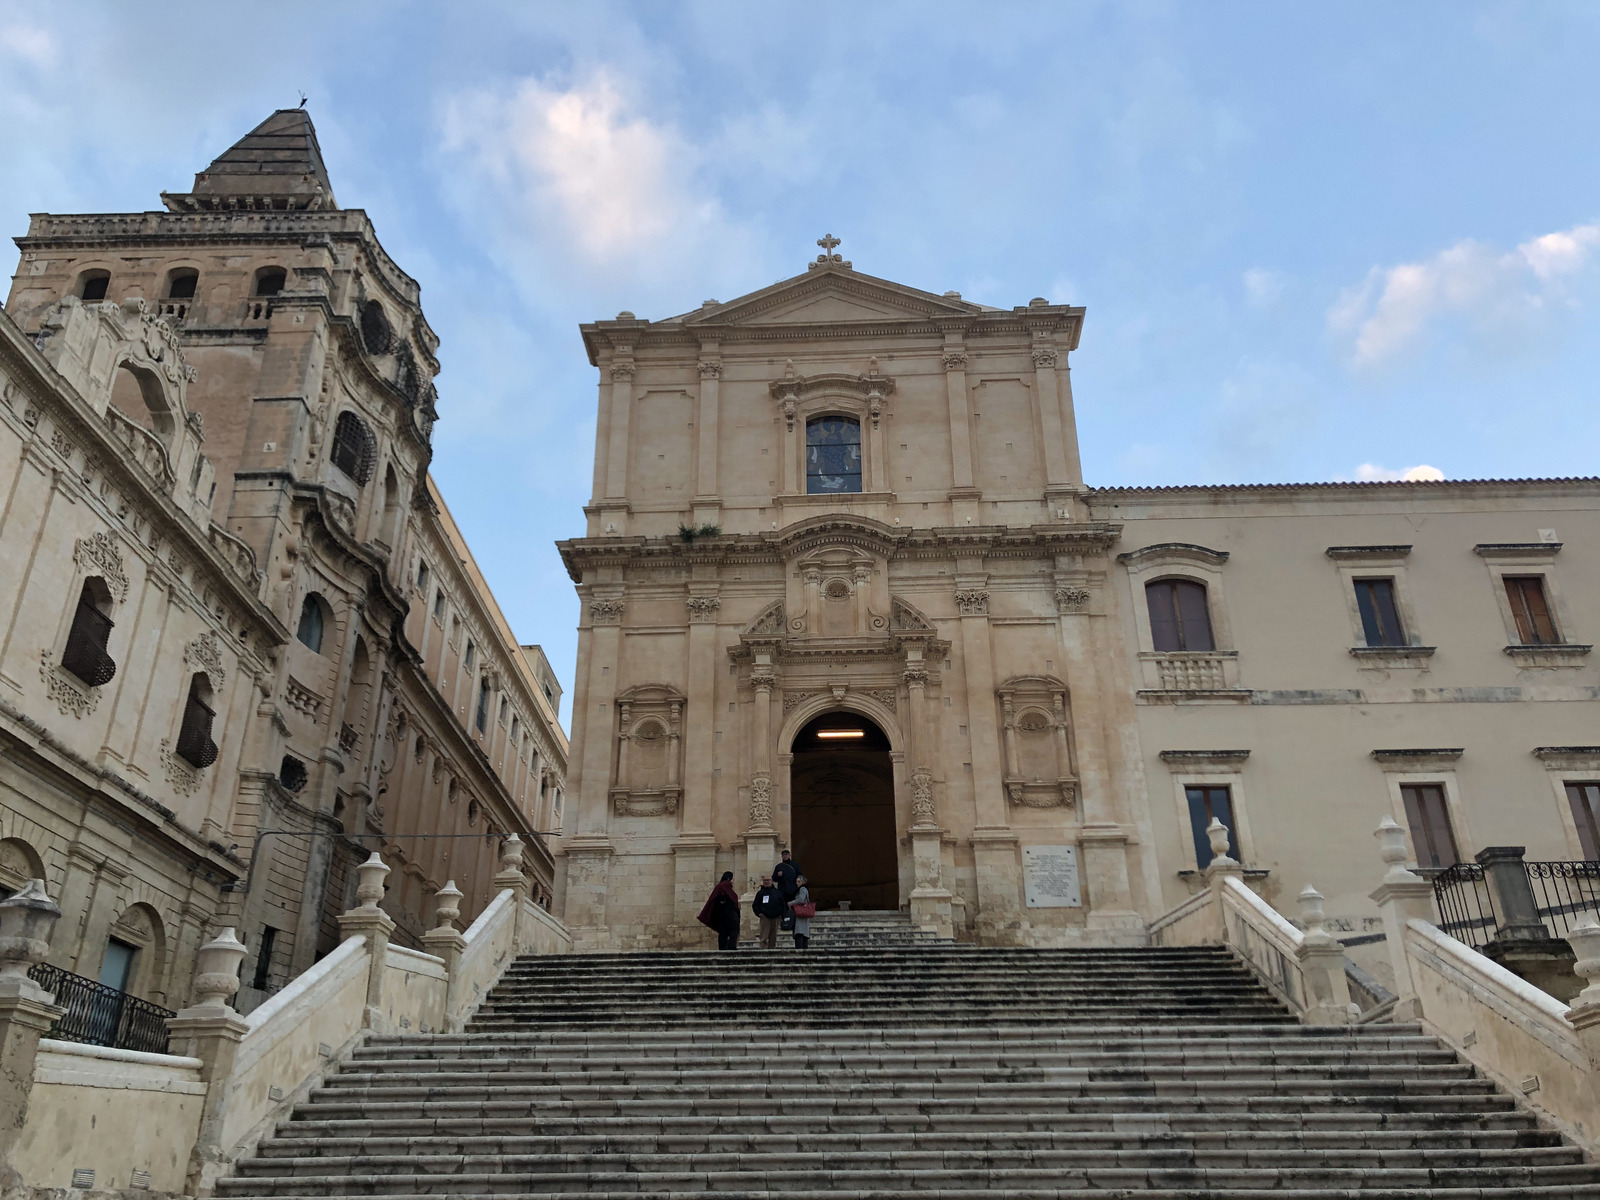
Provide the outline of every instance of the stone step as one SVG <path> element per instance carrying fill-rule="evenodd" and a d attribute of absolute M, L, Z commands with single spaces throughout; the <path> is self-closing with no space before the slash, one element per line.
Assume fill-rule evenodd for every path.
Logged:
<path fill-rule="evenodd" d="M 372 1188 L 427 1195 L 532 1194 L 624 1191 L 666 1194 L 764 1189 L 778 1195 L 806 1189 L 871 1192 L 914 1182 L 919 1188 L 984 1191 L 1013 1188 L 1177 1189 L 1218 1190 L 1235 1197 L 1242 1191 L 1275 1189 L 1279 1196 L 1293 1189 L 1359 1189 L 1364 1199 L 1375 1180 L 1365 1168 L 1163 1168 L 1159 1167 L 931 1168 L 903 1170 L 888 1164 L 856 1170 L 807 1169 L 777 1163 L 763 1170 L 720 1170 L 606 1171 L 454 1170 L 432 1174 L 410 1170 L 379 1174 L 298 1175 L 282 1178 L 238 1176 L 218 1182 L 218 1195 L 316 1195 L 371 1194 Z M 1600 1166 L 1481 1166 L 1383 1170 L 1384 1190 L 1472 1188 L 1475 1198 L 1485 1189 L 1588 1186 L 1600 1195 Z"/>
<path fill-rule="evenodd" d="M 1446 1191 L 1428 1187 L 1388 1187 L 1375 1184 L 1355 1191 L 1342 1187 L 1281 1188 L 1229 1187 L 1225 1191 L 1197 1190 L 1194 1186 L 1141 1188 L 1121 1191 L 1114 1197 L 1102 1187 L 1059 1187 L 1049 1185 L 1010 1187 L 1004 1193 L 1004 1200 L 1191 1200 L 1357 1200 L 1595 1200 L 1600 1197 L 1600 1184 L 1561 1184 L 1550 1186 L 1476 1187 L 1466 1191 Z M 716 1188 L 717 1200 L 972 1200 L 972 1187 L 915 1186 L 908 1188 L 857 1189 L 849 1186 L 825 1188 L 720 1186 Z M 394 1200 L 434 1200 L 439 1192 L 403 1192 L 386 1187 L 387 1180 L 374 1180 L 358 1192 L 352 1187 L 339 1192 L 259 1191 L 229 1187 L 220 1192 L 236 1199 L 289 1200 L 301 1195 L 381 1195 Z M 539 1193 L 549 1200 L 670 1200 L 677 1197 L 704 1195 L 704 1188 L 639 1191 L 630 1178 L 620 1190 L 550 1191 Z M 468 1195 L 457 1176 L 448 1195 Z"/>

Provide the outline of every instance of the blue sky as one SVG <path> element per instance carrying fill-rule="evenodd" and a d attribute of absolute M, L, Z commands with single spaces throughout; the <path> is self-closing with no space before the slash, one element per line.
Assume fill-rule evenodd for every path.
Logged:
<path fill-rule="evenodd" d="M 1073 371 L 1086 477 L 1092 485 L 1380 478 L 1426 466 L 1453 478 L 1595 474 L 1600 370 L 1600 5 L 1592 3 L 1109 3 L 505 4 L 43 5 L 0 0 L 0 228 L 20 235 L 30 212 L 149 210 L 261 118 L 306 93 L 340 204 L 368 209 L 389 252 L 422 284 L 425 310 L 444 342 L 434 473 L 520 638 L 543 643 L 570 688 L 578 607 L 551 543 L 580 532 L 590 476 L 595 386 L 575 326 L 625 309 L 660 318 L 800 272 L 826 230 L 861 271 L 1007 308 L 1037 295 L 1089 308 Z"/>

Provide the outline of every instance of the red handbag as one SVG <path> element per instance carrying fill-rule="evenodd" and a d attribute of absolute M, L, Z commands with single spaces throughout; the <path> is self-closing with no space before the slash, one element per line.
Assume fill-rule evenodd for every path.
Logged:
<path fill-rule="evenodd" d="M 803 919 L 808 919 L 814 917 L 816 913 L 816 906 L 815 902 L 807 901 L 809 902 L 796 903 L 791 906 L 793 916 Z"/>

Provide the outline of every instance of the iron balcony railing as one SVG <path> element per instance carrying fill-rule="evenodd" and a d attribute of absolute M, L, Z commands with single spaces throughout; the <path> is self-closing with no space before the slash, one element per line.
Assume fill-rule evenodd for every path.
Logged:
<path fill-rule="evenodd" d="M 1520 863 L 1533 896 L 1536 912 L 1549 937 L 1564 939 L 1586 913 L 1600 920 L 1600 861 L 1566 861 L 1562 862 L 1526 862 Z M 1496 909 L 1493 893 L 1481 864 L 1459 862 L 1434 874 L 1432 881 L 1441 930 L 1478 950 L 1495 938 L 1504 921 Z"/>
<path fill-rule="evenodd" d="M 60 1040 L 153 1053 L 166 1053 L 168 1048 L 168 1030 L 165 1022 L 174 1012 L 109 986 L 51 965 L 41 963 L 32 967 L 27 974 L 40 986 L 55 993 L 55 1004 L 65 1010 L 46 1036 Z"/>

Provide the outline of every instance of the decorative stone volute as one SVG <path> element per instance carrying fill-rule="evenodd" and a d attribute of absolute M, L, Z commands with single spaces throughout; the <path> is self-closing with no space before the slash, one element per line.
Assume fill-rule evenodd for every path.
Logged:
<path fill-rule="evenodd" d="M 62 912 L 47 893 L 42 879 L 30 879 L 22 889 L 10 898 L 0 902 L 0 990 L 10 994 L 31 994 L 36 987 L 27 977 L 27 972 L 48 955 L 50 933 Z"/>
<path fill-rule="evenodd" d="M 237 939 L 234 927 L 227 927 L 213 940 L 201 946 L 197 952 L 195 986 L 195 1007 L 227 1007 L 240 986 L 238 974 L 240 964 L 247 952 L 246 947 Z"/>
<path fill-rule="evenodd" d="M 360 903 L 357 911 L 376 911 L 385 894 L 384 882 L 390 870 L 378 852 L 374 851 L 367 860 L 356 868 L 359 882 L 355 894 Z"/>
<path fill-rule="evenodd" d="M 436 929 L 443 931 L 454 931 L 456 922 L 460 916 L 460 904 L 463 894 L 456 886 L 453 878 L 435 894 L 435 906 Z"/>

